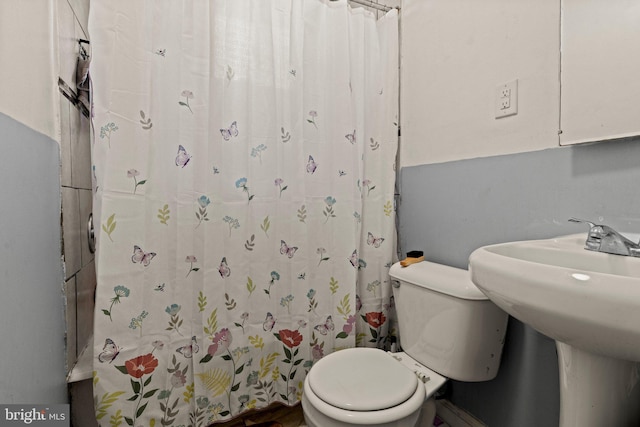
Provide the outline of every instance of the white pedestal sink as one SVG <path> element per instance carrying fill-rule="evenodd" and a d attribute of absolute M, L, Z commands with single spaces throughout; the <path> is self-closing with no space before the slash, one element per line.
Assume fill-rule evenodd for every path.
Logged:
<path fill-rule="evenodd" d="M 479 248 L 471 254 L 469 260 L 471 279 L 493 302 L 509 314 L 555 340 L 558 348 L 560 379 L 560 427 L 640 426 L 640 400 L 637 400 L 640 375 L 640 281 L 640 258 L 627 257 L 584 250 L 585 233 L 551 239 L 503 243 Z"/>

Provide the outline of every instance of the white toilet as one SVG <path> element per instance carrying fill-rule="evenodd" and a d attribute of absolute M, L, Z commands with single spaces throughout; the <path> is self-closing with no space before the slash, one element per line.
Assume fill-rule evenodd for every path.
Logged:
<path fill-rule="evenodd" d="M 316 362 L 305 379 L 302 403 L 305 420 L 309 427 L 384 426 L 432 426 L 436 406 L 430 396 L 450 378 L 461 381 L 475 382 L 490 380 L 497 376 L 507 324 L 508 315 L 492 303 L 471 281 L 468 271 L 429 262 L 422 262 L 405 267 L 395 263 L 390 270 L 399 325 L 400 342 L 403 352 L 391 353 L 369 348 L 353 348 L 334 352 Z"/>

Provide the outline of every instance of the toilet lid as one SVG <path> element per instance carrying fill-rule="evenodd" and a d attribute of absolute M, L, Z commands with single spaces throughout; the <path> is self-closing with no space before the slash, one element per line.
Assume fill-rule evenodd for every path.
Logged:
<path fill-rule="evenodd" d="M 370 348 L 352 348 L 335 352 L 316 362 L 308 375 L 308 380 L 311 390 L 323 401 L 332 406 L 347 410 L 358 411 L 368 411 L 386 409 L 396 406 L 406 401 L 415 393 L 418 386 L 418 380 L 415 374 L 384 351 Z"/>

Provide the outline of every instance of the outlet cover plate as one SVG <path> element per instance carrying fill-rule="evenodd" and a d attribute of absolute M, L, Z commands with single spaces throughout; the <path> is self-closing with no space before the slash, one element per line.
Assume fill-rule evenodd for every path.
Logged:
<path fill-rule="evenodd" d="M 497 86 L 495 92 L 495 119 L 516 115 L 518 111 L 518 80 L 516 79 Z"/>

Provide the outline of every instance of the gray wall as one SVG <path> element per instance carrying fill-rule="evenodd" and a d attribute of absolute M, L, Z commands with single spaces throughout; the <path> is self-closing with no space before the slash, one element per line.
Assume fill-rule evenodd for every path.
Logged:
<path fill-rule="evenodd" d="M 2 304 L 0 312 L 0 403 L 67 403 L 65 376 L 64 312 L 62 286 L 63 282 L 63 270 L 61 261 L 59 151 L 58 143 L 0 113 L 0 146 L 2 150 L 2 164 L 0 170 L 0 292 Z"/>
<path fill-rule="evenodd" d="M 402 168 L 400 175 L 399 230 L 401 251 L 423 250 L 427 260 L 466 269 L 470 253 L 480 246 L 500 242 L 544 238 L 587 231 L 586 226 L 566 222 L 572 216 L 608 224 L 621 231 L 640 232 L 640 138 L 558 148 L 532 152 Z M 511 317 L 498 378 L 490 382 L 471 384 L 453 382 L 451 400 L 493 427 L 532 427 L 557 425 L 559 414 L 558 368 L 554 342 Z"/>

